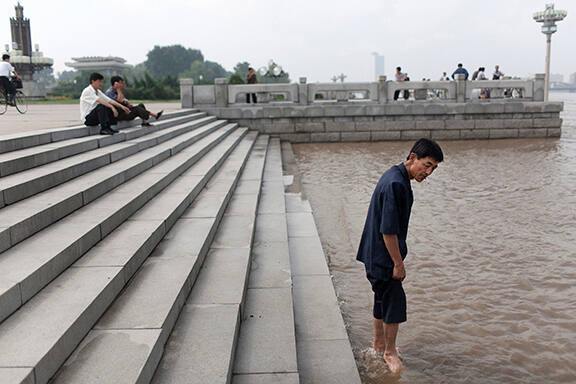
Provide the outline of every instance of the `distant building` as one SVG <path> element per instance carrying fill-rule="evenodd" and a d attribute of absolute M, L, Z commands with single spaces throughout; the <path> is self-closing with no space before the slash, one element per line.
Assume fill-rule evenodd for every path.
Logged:
<path fill-rule="evenodd" d="M 126 64 L 126 60 L 120 57 L 106 56 L 108 57 L 96 56 L 86 57 L 72 58 L 73 62 L 68 62 L 64 64 L 67 66 L 73 68 L 78 71 L 93 71 L 98 72 L 108 77 L 120 74 L 125 70 L 133 66 Z"/>
<path fill-rule="evenodd" d="M 374 72 L 375 80 L 378 80 L 378 77 L 381 76 L 385 75 L 385 61 L 384 56 L 376 52 L 372 53 L 374 57 Z"/>
<path fill-rule="evenodd" d="M 550 82 L 559 82 L 559 83 L 564 81 L 564 76 L 561 74 L 550 74 Z"/>
<path fill-rule="evenodd" d="M 572 73 L 569 77 L 569 83 L 572 84 L 576 84 L 576 73 Z"/>
<path fill-rule="evenodd" d="M 23 92 L 30 98 L 45 98 L 46 92 L 43 84 L 33 80 L 34 73 L 38 72 L 53 65 L 53 59 L 44 57 L 37 43 L 33 52 L 32 47 L 30 24 L 30 20 L 23 17 L 23 8 L 19 1 L 15 7 L 16 17 L 10 19 L 12 39 L 12 48 L 10 51 L 10 45 L 5 45 L 5 51 L 11 56 L 10 60 L 16 71 L 23 78 Z"/>

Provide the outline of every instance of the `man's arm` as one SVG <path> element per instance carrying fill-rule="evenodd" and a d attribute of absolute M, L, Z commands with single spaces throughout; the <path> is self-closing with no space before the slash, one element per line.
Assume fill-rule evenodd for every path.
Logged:
<path fill-rule="evenodd" d="M 392 278 L 398 280 L 402 281 L 406 278 L 406 273 L 403 261 L 401 255 L 399 247 L 398 237 L 397 235 L 383 234 L 383 239 L 387 249 L 391 257 L 394 264 L 393 274 Z"/>
<path fill-rule="evenodd" d="M 114 117 L 118 117 L 118 112 L 114 106 L 113 107 L 112 103 L 115 103 L 112 99 L 110 103 L 101 98 L 97 98 L 97 100 L 96 100 L 98 103 L 103 105 L 109 108 L 113 111 Z"/>
<path fill-rule="evenodd" d="M 125 106 L 122 104 L 112 99 L 110 99 L 109 104 L 111 104 L 115 106 L 116 107 L 123 109 L 125 113 L 130 113 L 130 109 Z M 101 100 L 100 98 L 99 100 Z M 102 102 L 101 104 L 103 104 Z"/>
<path fill-rule="evenodd" d="M 126 105 L 129 107 L 133 106 L 129 103 L 129 102 L 125 97 L 122 90 L 118 88 L 117 93 L 117 100 L 120 104 L 125 105 Z"/>

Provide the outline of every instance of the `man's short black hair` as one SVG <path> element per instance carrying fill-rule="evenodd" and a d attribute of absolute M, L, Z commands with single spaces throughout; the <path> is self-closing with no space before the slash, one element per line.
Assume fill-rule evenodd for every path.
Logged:
<path fill-rule="evenodd" d="M 255 70 L 251 67 L 249 67 L 248 70 L 250 71 L 251 70 Z"/>
<path fill-rule="evenodd" d="M 401 67 L 396 67 L 397 72 L 398 71 L 401 71 Z"/>
<path fill-rule="evenodd" d="M 439 145 L 435 141 L 425 138 L 421 138 L 414 144 L 407 158 L 408 161 L 411 153 L 415 153 L 418 159 L 427 157 L 431 157 L 439 163 L 443 161 L 443 154 L 442 150 Z"/>
<path fill-rule="evenodd" d="M 3 54 L 2 56 L 2 60 L 5 61 L 6 59 L 10 59 L 10 55 L 6 54 Z"/>
<path fill-rule="evenodd" d="M 125 80 L 120 76 L 116 75 L 111 77 L 111 84 L 113 87 L 116 82 L 121 82 Z"/>
<path fill-rule="evenodd" d="M 463 65 L 464 64 L 460 63 L 456 66 L 461 67 L 463 67 Z"/>
<path fill-rule="evenodd" d="M 100 73 L 94 72 L 93 74 L 92 72 L 89 79 L 92 84 L 93 81 L 102 80 L 105 78 Z"/>

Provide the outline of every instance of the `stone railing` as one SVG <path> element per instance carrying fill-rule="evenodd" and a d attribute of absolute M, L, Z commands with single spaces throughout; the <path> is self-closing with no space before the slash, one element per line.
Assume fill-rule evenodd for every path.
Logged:
<path fill-rule="evenodd" d="M 481 102 L 514 100 L 519 101 L 544 101 L 544 74 L 536 74 L 532 80 L 494 80 L 470 81 L 464 80 L 463 75 L 456 75 L 456 81 L 420 81 L 398 82 L 387 81 L 385 76 L 381 76 L 378 82 L 368 83 L 306 83 L 306 78 L 300 78 L 299 84 L 269 84 L 229 85 L 224 78 L 215 79 L 215 85 L 194 85 L 191 79 L 180 79 L 182 107 L 205 106 L 224 107 L 234 105 L 246 104 L 246 94 L 255 93 L 259 104 L 286 105 L 306 105 L 338 103 L 360 103 L 377 104 L 400 103 L 406 102 L 405 98 L 415 103 L 452 102 L 463 103 L 480 101 Z M 481 90 L 489 90 L 490 98 L 480 99 Z"/>

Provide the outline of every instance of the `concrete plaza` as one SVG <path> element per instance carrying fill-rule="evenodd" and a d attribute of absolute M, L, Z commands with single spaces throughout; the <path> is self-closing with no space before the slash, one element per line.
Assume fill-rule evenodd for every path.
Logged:
<path fill-rule="evenodd" d="M 23 115 L 17 112 L 15 108 L 9 107 L 7 111 L 4 115 L 0 115 L 0 135 L 11 134 L 45 129 L 80 125 L 79 104 L 38 104 L 34 103 L 28 105 L 28 112 Z M 169 112 L 180 109 L 180 102 L 163 103 L 147 103 L 145 104 L 150 111 L 155 112 L 162 110 Z"/>

